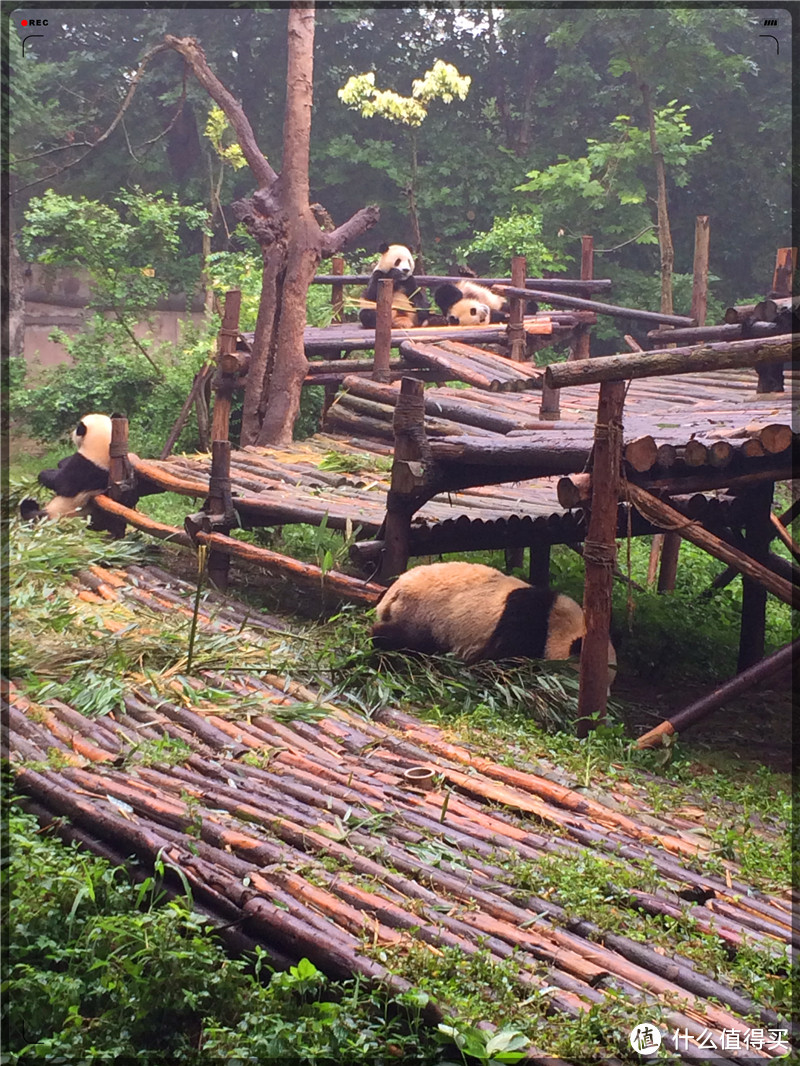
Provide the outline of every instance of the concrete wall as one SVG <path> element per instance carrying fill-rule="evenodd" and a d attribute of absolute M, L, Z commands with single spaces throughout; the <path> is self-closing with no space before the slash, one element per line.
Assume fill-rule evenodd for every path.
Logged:
<path fill-rule="evenodd" d="M 68 356 L 64 346 L 49 340 L 49 335 L 56 326 L 69 334 L 78 333 L 91 313 L 85 308 L 89 297 L 88 277 L 81 271 L 36 264 L 26 265 L 24 272 L 25 301 L 23 354 L 28 362 L 36 361 L 44 367 L 68 361 Z M 188 319 L 198 323 L 202 321 L 202 301 L 196 297 L 191 312 L 186 310 L 186 297 L 178 296 L 165 301 L 152 312 L 152 331 L 145 322 L 135 329 L 136 336 L 149 334 L 164 342 L 178 343 L 180 324 Z"/>

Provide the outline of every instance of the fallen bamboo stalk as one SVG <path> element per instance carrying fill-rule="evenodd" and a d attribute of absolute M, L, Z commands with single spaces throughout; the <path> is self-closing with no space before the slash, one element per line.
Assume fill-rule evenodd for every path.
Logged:
<path fill-rule="evenodd" d="M 654 747 L 663 743 L 664 738 L 684 730 L 717 709 L 729 700 L 735 699 L 755 685 L 780 672 L 792 663 L 794 654 L 800 649 L 800 641 L 795 641 L 750 667 L 712 692 L 672 715 L 660 724 L 638 738 L 635 746 L 640 749 Z"/>

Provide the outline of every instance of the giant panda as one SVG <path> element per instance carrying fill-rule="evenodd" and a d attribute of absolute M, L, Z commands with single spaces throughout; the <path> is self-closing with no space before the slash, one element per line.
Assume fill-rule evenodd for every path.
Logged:
<path fill-rule="evenodd" d="M 506 300 L 489 289 L 470 280 L 466 279 L 455 283 L 447 283 L 438 287 L 434 295 L 435 300 L 450 325 L 479 325 L 489 322 L 494 323 L 507 322 L 509 306 Z"/>
<path fill-rule="evenodd" d="M 420 566 L 407 571 L 384 593 L 377 606 L 377 618 L 371 633 L 373 646 L 379 650 L 405 650 L 433 654 L 451 652 L 468 663 L 517 657 L 562 660 L 580 653 L 585 624 L 582 608 L 572 598 L 548 588 L 537 587 L 485 565 L 463 562 L 446 562 Z M 616 653 L 609 641 L 609 666 L 616 667 Z"/>
<path fill-rule="evenodd" d="M 108 484 L 110 461 L 111 418 L 103 414 L 92 413 L 85 416 L 80 420 L 72 434 L 72 439 L 77 449 L 75 453 L 61 460 L 56 469 L 47 469 L 40 472 L 38 478 L 40 484 L 57 494 L 42 509 L 32 497 L 22 500 L 20 506 L 20 516 L 25 520 L 66 517 L 79 513 L 89 500 L 100 490 L 104 490 Z"/>
<path fill-rule="evenodd" d="M 427 301 L 413 275 L 414 261 L 412 253 L 406 246 L 397 244 L 383 244 L 379 249 L 381 255 L 372 273 L 369 284 L 362 297 L 363 305 L 359 314 L 362 327 L 374 329 L 377 321 L 376 306 L 379 280 L 390 278 L 394 283 L 392 327 L 408 328 L 425 324 L 430 312 Z"/>
<path fill-rule="evenodd" d="M 507 300 L 484 286 L 465 278 L 455 283 L 447 283 L 438 287 L 434 295 L 435 300 L 450 325 L 480 325 L 488 322 L 494 324 L 507 323 L 509 316 L 510 306 Z M 535 314 L 539 308 L 534 301 L 527 301 L 526 313 Z"/>

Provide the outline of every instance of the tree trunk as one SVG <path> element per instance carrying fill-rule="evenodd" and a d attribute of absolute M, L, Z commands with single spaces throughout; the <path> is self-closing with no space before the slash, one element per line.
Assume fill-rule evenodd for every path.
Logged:
<path fill-rule="evenodd" d="M 412 234 L 412 245 L 416 257 L 415 266 L 415 273 L 424 275 L 424 263 L 422 249 L 421 233 L 416 198 L 418 171 L 417 142 L 416 133 L 412 128 L 409 132 L 411 151 L 411 179 L 407 193 Z"/>
<path fill-rule="evenodd" d="M 671 314 L 673 310 L 672 281 L 674 258 L 667 203 L 666 176 L 663 155 L 660 150 L 656 136 L 655 119 L 649 85 L 643 82 L 640 86 L 648 122 L 651 149 L 655 167 L 657 187 L 657 210 L 658 234 L 661 263 L 661 299 L 660 308 L 661 312 Z"/>
<path fill-rule="evenodd" d="M 234 211 L 263 250 L 262 290 L 245 393 L 241 445 L 287 444 L 291 440 L 294 421 L 298 413 L 302 384 L 308 365 L 304 348 L 307 290 L 321 258 L 338 250 L 378 221 L 378 208 L 365 208 L 332 232 L 322 233 L 309 205 L 309 175 L 310 134 L 313 85 L 314 5 L 306 0 L 297 0 L 289 6 L 287 34 L 288 47 L 287 90 L 283 135 L 283 173 L 277 175 L 260 149 L 243 108 L 209 68 L 202 50 L 195 39 L 166 36 L 165 43 L 183 55 L 200 83 L 224 111 L 259 187 L 250 199 L 233 204 Z"/>
<path fill-rule="evenodd" d="M 8 298 L 9 354 L 14 357 L 22 357 L 24 353 L 24 328 L 25 306 L 23 268 L 16 244 L 12 233 L 9 244 L 9 275 Z"/>

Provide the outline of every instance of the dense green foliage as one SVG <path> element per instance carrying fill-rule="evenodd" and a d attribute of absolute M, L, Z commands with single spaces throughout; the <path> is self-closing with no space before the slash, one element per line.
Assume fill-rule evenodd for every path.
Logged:
<path fill-rule="evenodd" d="M 11 863 L 5 867 L 5 949 L 10 962 L 3 985 L 4 1059 L 8 1064 L 30 1062 L 110 1063 L 126 1061 L 162 1066 L 163 1062 L 209 1064 L 232 1058 L 241 1063 L 335 1066 L 344 1062 L 374 1066 L 402 1059 L 405 1064 L 432 1062 L 438 1055 L 433 1037 L 411 1025 L 418 1012 L 412 997 L 398 1000 L 355 981 L 332 983 L 307 960 L 271 977 L 265 954 L 249 960 L 227 956 L 208 922 L 191 910 L 191 901 L 181 896 L 168 900 L 152 876 L 136 882 L 123 870 L 39 832 L 35 819 L 13 807 L 7 821 Z"/>
<path fill-rule="evenodd" d="M 466 98 L 431 102 L 425 122 L 416 130 L 419 176 L 417 200 L 426 263 L 438 270 L 453 262 L 456 251 L 514 211 L 525 215 L 536 200 L 524 187 L 527 175 L 593 158 L 607 145 L 599 170 L 609 191 L 623 180 L 631 153 L 647 149 L 647 122 L 639 86 L 645 79 L 662 122 L 677 270 L 688 271 L 695 215 L 711 214 L 712 270 L 720 276 L 719 295 L 726 303 L 766 287 L 777 246 L 789 244 L 789 144 L 788 50 L 759 39 L 759 13 L 742 8 L 607 8 L 487 7 L 450 9 L 424 6 L 329 7 L 317 10 L 311 191 L 339 224 L 367 202 L 381 205 L 381 223 L 368 237 L 371 251 L 382 240 L 410 240 L 406 184 L 397 177 L 408 168 L 407 129 L 382 117 L 365 119 L 342 103 L 338 91 L 352 77 L 371 73 L 382 88 L 407 99 L 415 79 L 439 58 L 472 80 Z M 12 156 L 18 184 L 17 225 L 27 199 L 51 185 L 58 192 L 108 201 L 120 187 L 177 192 L 182 203 L 212 204 L 211 164 L 220 162 L 205 132 L 211 101 L 190 76 L 184 85 L 181 59 L 167 52 L 150 63 L 120 123 L 96 150 L 86 148 L 111 124 L 141 55 L 175 29 L 168 10 L 94 10 L 61 12 L 62 31 L 48 39 L 46 57 L 29 41 L 36 63 L 20 63 L 12 48 Z M 180 33 L 198 37 L 215 72 L 242 103 L 265 153 L 278 170 L 285 87 L 285 9 L 231 9 L 222 22 L 213 10 L 196 7 L 182 12 Z M 545 214 L 542 238 L 550 249 L 575 255 L 575 237 L 591 231 L 600 250 L 622 245 L 654 220 L 641 196 L 655 196 L 654 169 L 641 158 L 634 187 L 626 177 L 628 211 L 615 210 L 616 239 L 603 221 L 609 207 L 579 220 L 572 205 Z M 224 212 L 216 217 L 215 251 L 226 248 L 231 201 L 253 190 L 249 169 L 225 166 L 219 200 Z M 597 257 L 596 276 L 612 276 L 618 266 L 654 273 L 658 255 L 653 245 L 628 245 Z M 740 229 L 728 223 L 751 212 L 758 205 L 758 222 L 742 249 Z M 187 249 L 199 251 L 199 237 L 187 234 Z M 473 265 L 482 271 L 487 261 L 476 254 Z M 706 149 L 691 159 L 692 145 Z"/>

